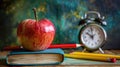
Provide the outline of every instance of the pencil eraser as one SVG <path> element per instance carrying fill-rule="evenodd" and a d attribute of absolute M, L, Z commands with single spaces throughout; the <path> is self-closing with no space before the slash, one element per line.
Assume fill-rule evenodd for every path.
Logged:
<path fill-rule="evenodd" d="M 117 61 L 116 58 L 111 58 L 111 62 L 115 63 Z"/>

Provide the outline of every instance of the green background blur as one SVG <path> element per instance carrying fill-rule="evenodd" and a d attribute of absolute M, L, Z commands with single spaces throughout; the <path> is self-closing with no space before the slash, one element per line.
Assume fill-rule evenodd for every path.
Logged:
<path fill-rule="evenodd" d="M 39 19 L 46 18 L 47 18 L 52 21 L 55 26 L 56 30 L 56 33 L 55 38 L 53 42 L 54 44 L 57 43 L 57 44 L 64 43 L 79 43 L 78 39 L 79 25 L 78 27 L 79 21 L 80 21 L 82 16 L 84 16 L 84 13 L 88 11 L 98 11 L 103 16 L 105 16 L 105 20 L 107 21 L 108 25 L 105 27 L 104 27 L 107 32 L 108 38 L 106 43 L 104 47 L 102 48 L 107 49 L 120 49 L 120 13 L 120 9 L 119 4 L 120 6 L 120 0 L 0 0 L 0 48 L 1 50 L 4 46 L 13 45 L 19 45 L 18 41 L 17 43 L 16 29 L 18 25 L 21 21 L 29 18 L 34 19 L 34 14 L 32 10 L 32 8 L 36 7 L 38 12 L 38 15 Z"/>

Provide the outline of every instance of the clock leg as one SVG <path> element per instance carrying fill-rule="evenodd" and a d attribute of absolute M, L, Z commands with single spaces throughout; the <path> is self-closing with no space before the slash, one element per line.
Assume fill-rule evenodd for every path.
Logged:
<path fill-rule="evenodd" d="M 104 54 L 104 50 L 103 52 L 102 48 L 99 48 L 99 51 Z"/>
<path fill-rule="evenodd" d="M 86 48 L 85 48 L 81 51 L 84 52 L 86 51 Z"/>

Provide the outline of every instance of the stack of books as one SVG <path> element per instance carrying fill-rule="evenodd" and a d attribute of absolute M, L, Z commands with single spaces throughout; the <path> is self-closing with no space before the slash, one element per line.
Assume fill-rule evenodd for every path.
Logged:
<path fill-rule="evenodd" d="M 62 48 L 76 48 L 82 46 L 81 44 L 53 44 L 55 45 L 50 45 L 52 46 L 48 47 L 48 49 L 41 51 L 31 51 L 23 50 L 25 49 L 20 46 L 8 46 L 2 49 L 4 50 L 11 51 L 6 57 L 5 59 L 6 61 L 5 62 L 9 65 L 48 65 L 61 64 L 64 60 L 64 50 L 63 52 Z"/>
<path fill-rule="evenodd" d="M 54 65 L 61 64 L 64 60 L 64 51 L 62 49 L 58 48 L 54 48 L 52 49 L 48 49 L 40 51 L 28 51 L 23 49 L 23 50 L 10 51 L 7 55 L 5 59 L 6 64 L 9 65 L 16 65 L 14 66 L 19 65 L 21 65 L 19 66 L 24 65 L 28 65 L 26 66 L 31 65 Z"/>

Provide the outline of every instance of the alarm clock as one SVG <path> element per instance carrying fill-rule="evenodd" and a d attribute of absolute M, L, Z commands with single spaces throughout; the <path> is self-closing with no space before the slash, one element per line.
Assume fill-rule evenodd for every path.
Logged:
<path fill-rule="evenodd" d="M 85 14 L 84 19 L 83 17 L 79 23 L 80 27 L 81 25 L 81 28 L 79 32 L 79 38 L 78 36 L 80 43 L 84 44 L 83 45 L 85 50 L 92 51 L 98 50 L 98 49 L 102 52 L 100 53 L 104 53 L 104 52 L 101 48 L 104 44 L 107 38 L 107 35 L 105 29 L 102 27 L 104 26 L 108 25 L 107 24 L 105 20 L 104 21 L 104 17 L 101 17 L 99 12 L 93 11 L 89 11 L 86 13 Z"/>

